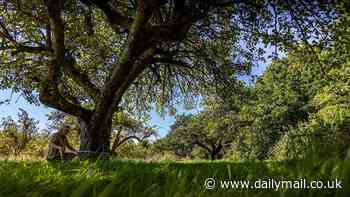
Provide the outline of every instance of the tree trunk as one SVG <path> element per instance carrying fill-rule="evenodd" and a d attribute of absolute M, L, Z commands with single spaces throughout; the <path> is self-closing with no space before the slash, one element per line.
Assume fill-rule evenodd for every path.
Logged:
<path fill-rule="evenodd" d="M 262 161 L 268 159 L 270 149 L 272 149 L 270 148 L 274 146 L 268 143 L 266 143 L 264 144 L 263 145 L 261 149 L 258 153 L 256 157 L 257 157 L 258 160 Z"/>
<path fill-rule="evenodd" d="M 214 146 L 210 154 L 210 159 L 213 160 L 220 159 L 221 157 L 220 153 L 223 147 L 220 143 L 217 147 Z"/>
<path fill-rule="evenodd" d="M 98 157 L 103 158 L 107 158 L 110 154 L 110 145 L 111 129 L 112 119 L 108 120 L 104 123 L 92 122 L 94 121 L 88 122 L 83 120 L 79 120 L 80 128 L 80 142 L 79 157 L 84 158 L 96 158 Z"/>

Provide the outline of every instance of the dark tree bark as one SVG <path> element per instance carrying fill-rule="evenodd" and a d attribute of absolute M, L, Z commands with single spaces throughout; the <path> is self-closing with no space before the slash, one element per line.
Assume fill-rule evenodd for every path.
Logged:
<path fill-rule="evenodd" d="M 221 151 L 223 148 L 222 144 L 219 144 L 219 145 L 215 147 L 215 146 L 213 147 L 210 154 L 211 158 L 211 160 L 214 160 L 222 158 Z"/>
<path fill-rule="evenodd" d="M 98 126 L 102 130 L 93 130 L 93 128 L 97 128 L 95 124 L 99 124 L 101 123 L 93 122 L 88 122 L 81 120 L 79 121 L 80 127 L 80 144 L 79 155 L 82 157 L 91 157 L 93 158 L 101 155 L 102 157 L 106 156 L 108 157 L 110 153 L 110 150 L 111 120 L 106 124 Z"/>
<path fill-rule="evenodd" d="M 202 142 L 194 135 L 194 144 L 198 145 L 200 147 L 206 151 L 206 155 L 205 153 L 207 159 L 214 160 L 222 158 L 221 152 L 223 148 L 223 146 L 220 142 L 218 145 L 213 144 L 215 143 L 210 144 L 210 146 Z"/>

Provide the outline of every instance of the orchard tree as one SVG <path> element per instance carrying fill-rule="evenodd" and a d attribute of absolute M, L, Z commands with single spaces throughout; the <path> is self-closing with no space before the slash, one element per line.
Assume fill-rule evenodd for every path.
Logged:
<path fill-rule="evenodd" d="M 292 158 L 308 158 L 312 157 L 325 159 L 326 158 L 339 158 L 344 159 L 349 157 L 350 139 L 350 75 L 350 39 L 349 35 L 350 27 L 350 11 L 347 9 L 343 16 L 335 23 L 333 27 L 336 31 L 335 32 L 332 44 L 323 50 L 318 49 L 317 58 L 307 54 L 306 48 L 302 48 L 289 55 L 288 59 L 285 63 L 291 76 L 299 76 L 300 86 L 309 101 L 303 109 L 309 109 L 307 121 L 299 121 L 298 127 L 291 129 L 284 137 L 286 143 L 277 148 L 284 147 L 287 157 Z M 312 67 L 306 67 L 302 65 L 309 65 Z"/>
<path fill-rule="evenodd" d="M 111 133 L 112 145 L 111 152 L 114 154 L 120 146 L 129 141 L 136 140 L 139 144 L 144 142 L 151 137 L 155 137 L 157 134 L 155 128 L 147 125 L 146 122 L 148 117 L 142 117 L 142 119 L 138 119 L 135 117 L 125 112 L 121 111 L 122 112 L 115 113 L 112 120 L 112 135 Z M 79 121 L 75 117 L 63 112 L 59 111 L 52 111 L 47 116 L 50 123 L 46 126 L 48 126 L 48 133 L 51 133 L 60 129 L 63 125 L 67 125 L 70 127 L 69 138 L 74 147 L 80 144 L 77 137 L 80 133 L 80 128 Z"/>
<path fill-rule="evenodd" d="M 341 17 L 330 27 L 335 30 L 332 36 L 332 43 L 326 47 L 321 47 L 316 43 L 311 46 L 301 45 L 296 49 L 289 53 L 287 57 L 273 62 L 253 86 L 250 100 L 241 109 L 241 118 L 252 123 L 246 127 L 244 132 L 247 137 L 242 142 L 251 146 L 258 159 L 266 159 L 270 156 L 277 156 L 286 159 L 294 158 L 317 157 L 321 158 L 338 157 L 345 158 L 349 147 L 350 137 L 349 133 L 350 113 L 350 105 L 349 101 L 350 89 L 349 65 L 350 61 L 350 39 L 349 34 L 350 14 L 348 8 Z"/>
<path fill-rule="evenodd" d="M 332 3 L 321 1 L 291 1 L 249 0 L 245 1 L 227 0 L 68 0 L 0 0 L 0 71 L 0 89 L 10 88 L 26 97 L 30 102 L 41 103 L 79 118 L 80 125 L 80 150 L 91 153 L 110 152 L 110 146 L 112 119 L 114 113 L 124 109 L 130 112 L 149 110 L 153 102 L 162 107 L 170 107 L 181 101 L 190 101 L 192 97 L 205 92 L 206 87 L 224 87 L 230 90 L 233 83 L 233 76 L 242 70 L 246 70 L 261 57 L 263 45 L 258 43 L 275 44 L 277 49 L 288 49 L 300 41 L 321 40 L 326 43 L 328 36 L 325 25 L 332 23 L 337 14 Z"/>
<path fill-rule="evenodd" d="M 166 150 L 169 151 L 173 152 L 176 156 L 183 157 L 192 157 L 192 152 L 194 148 L 194 144 L 193 144 L 191 139 L 190 134 L 193 130 L 189 130 L 191 122 L 192 122 L 194 117 L 193 115 L 189 115 L 181 114 L 183 115 L 178 115 L 175 117 L 176 119 L 174 123 L 170 126 L 170 130 L 169 132 L 164 138 L 157 140 L 156 144 L 158 149 L 162 151 Z"/>
<path fill-rule="evenodd" d="M 194 115 L 185 115 L 185 114 L 177 116 L 175 123 L 171 126 L 171 130 L 163 142 L 164 147 L 173 151 L 177 156 L 193 156 L 193 151 L 198 147 L 204 154 L 206 159 L 216 160 L 222 158 L 224 151 L 228 149 L 236 139 L 239 129 L 248 123 L 241 121 L 237 109 L 240 106 L 237 106 L 238 100 L 232 109 L 232 103 L 216 98 L 216 99 L 211 98 L 209 101 L 208 97 L 204 106 L 204 110 L 198 114 Z M 232 99 L 229 101 L 233 101 L 236 99 Z"/>
<path fill-rule="evenodd" d="M 20 108 L 20 112 L 18 114 L 18 121 L 15 121 L 11 118 L 4 119 L 1 124 L 3 128 L 0 133 L 2 140 L 0 149 L 6 149 L 7 153 L 10 154 L 19 155 L 29 144 L 35 140 L 39 133 L 38 124 L 39 122 L 30 117 L 28 113 L 24 110 Z"/>
<path fill-rule="evenodd" d="M 136 119 L 131 117 L 131 116 L 126 113 L 125 113 L 120 112 L 115 114 L 113 118 L 112 131 L 112 136 L 113 140 L 112 149 L 111 148 L 112 153 L 115 153 L 118 147 L 129 141 L 134 140 L 138 141 L 138 143 L 142 143 L 144 142 L 151 137 L 156 136 L 156 132 L 154 127 L 150 127 L 146 125 L 145 121 Z"/>

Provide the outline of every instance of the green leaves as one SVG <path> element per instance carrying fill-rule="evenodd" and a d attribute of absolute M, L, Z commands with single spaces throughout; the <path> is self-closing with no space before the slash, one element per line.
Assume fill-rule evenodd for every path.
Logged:
<path fill-rule="evenodd" d="M 25 150 L 30 149 L 34 144 L 39 132 L 38 125 L 39 122 L 30 117 L 26 111 L 21 108 L 18 114 L 18 121 L 15 121 L 10 117 L 1 121 L 0 136 L 1 136 L 0 145 L 0 155 L 13 155 L 17 156 Z"/>
<path fill-rule="evenodd" d="M 270 153 L 282 159 L 295 158 L 304 158 L 311 155 L 315 157 L 344 157 L 349 147 L 349 136 L 347 131 L 350 125 L 349 103 L 350 97 L 349 49 L 350 43 L 348 39 L 348 19 L 349 13 L 344 13 L 336 22 L 328 27 L 335 33 L 332 38 L 333 43 L 325 48 L 320 47 L 319 42 L 315 42 L 313 46 L 300 45 L 288 54 L 288 57 L 273 62 L 253 87 L 253 96 L 251 101 L 241 108 L 240 115 L 246 119 L 253 120 L 253 124 L 249 127 L 252 136 L 255 136 L 253 143 L 258 156 L 260 151 L 266 159 Z M 340 25 L 342 22 L 346 26 Z"/>

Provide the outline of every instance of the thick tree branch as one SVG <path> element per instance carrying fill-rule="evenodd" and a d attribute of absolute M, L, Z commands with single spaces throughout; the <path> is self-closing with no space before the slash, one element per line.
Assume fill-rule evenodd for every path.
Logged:
<path fill-rule="evenodd" d="M 65 56 L 65 46 L 64 41 L 65 37 L 64 32 L 64 25 L 63 21 L 61 17 L 61 13 L 63 8 L 63 1 L 61 0 L 47 0 L 47 5 L 48 11 L 51 30 L 52 36 L 52 45 L 54 53 L 54 61 L 49 67 L 49 80 L 52 80 L 53 83 L 57 85 L 60 71 L 60 66 L 62 66 L 64 62 Z"/>
<path fill-rule="evenodd" d="M 96 110 L 96 121 L 102 121 L 108 119 L 109 116 L 112 116 L 123 95 L 132 82 L 139 76 L 149 63 L 149 62 L 154 50 L 150 49 L 141 56 L 138 61 L 133 58 L 128 59 L 121 63 L 115 71 L 113 72 L 112 77 L 106 84 L 101 94 Z"/>
<path fill-rule="evenodd" d="M 130 27 L 132 23 L 132 19 L 125 16 L 112 7 L 109 0 L 82 0 L 84 3 L 89 4 L 93 4 L 103 11 L 112 27 L 114 31 L 118 33 L 121 32 L 126 32 Z"/>
<path fill-rule="evenodd" d="M 152 63 L 160 63 L 174 65 L 188 68 L 190 68 L 188 69 L 193 68 L 193 65 L 192 65 L 180 60 L 175 60 L 171 58 L 163 57 L 159 57 L 161 58 L 152 58 Z"/>
<path fill-rule="evenodd" d="M 118 140 L 116 139 L 113 144 L 111 151 L 114 152 L 115 152 L 116 149 L 127 141 L 133 139 L 135 139 L 140 142 L 142 141 L 142 139 L 136 136 L 129 136 L 122 139 L 123 140 L 118 139 Z"/>
<path fill-rule="evenodd" d="M 84 108 L 78 105 L 72 103 L 65 98 L 60 95 L 58 91 L 54 90 L 49 91 L 51 92 L 46 92 L 40 93 L 40 101 L 46 105 L 50 107 L 54 108 L 72 115 L 74 116 L 83 118 L 84 120 L 88 120 L 90 117 L 92 113 L 91 111 Z"/>
<path fill-rule="evenodd" d="M 27 52 L 30 53 L 40 53 L 46 51 L 50 51 L 44 46 L 28 46 L 25 44 L 17 42 L 15 38 L 9 33 L 9 31 L 6 26 L 2 20 L 0 20 L 0 29 L 1 29 L 0 33 L 0 37 L 4 38 L 4 39 L 9 41 L 12 45 L 5 45 L 0 47 L 0 50 L 9 50 L 7 49 L 13 50 L 13 53 Z"/>
<path fill-rule="evenodd" d="M 100 95 L 100 91 L 96 86 L 96 85 L 92 83 L 88 75 L 80 71 L 79 67 L 74 60 L 74 59 L 66 57 L 63 66 L 63 70 L 65 74 L 72 78 L 75 83 L 76 83 L 85 90 L 92 99 L 96 102 Z"/>
<path fill-rule="evenodd" d="M 195 141 L 195 143 L 193 143 L 204 149 L 210 154 L 211 154 L 212 150 L 207 146 L 199 141 Z"/>
<path fill-rule="evenodd" d="M 154 44 L 143 32 L 145 26 L 151 15 L 153 8 L 157 5 L 148 4 L 149 0 L 142 3 L 138 3 L 138 7 L 132 24 L 130 28 L 128 39 L 128 44 L 122 56 L 119 64 L 115 66 L 109 78 L 104 87 L 96 108 L 96 116 L 94 121 L 98 122 L 102 122 L 109 119 L 113 114 L 123 95 L 132 82 L 133 82 L 146 67 L 149 63 L 149 59 L 154 53 Z"/>
<path fill-rule="evenodd" d="M 39 53 L 46 52 L 50 51 L 46 48 L 42 47 L 36 47 L 26 46 L 18 43 L 18 45 L 16 46 L 8 46 L 0 47 L 0 50 L 10 50 L 14 51 L 11 53 L 14 54 L 22 52 L 33 53 Z"/>
<path fill-rule="evenodd" d="M 127 141 L 133 139 L 134 139 L 141 143 L 143 141 L 153 135 L 153 133 L 152 132 L 146 133 L 141 137 L 139 137 L 135 135 L 133 135 L 127 136 L 122 139 L 119 138 L 121 138 L 120 133 L 120 132 L 119 130 L 116 138 L 113 143 L 112 148 L 112 152 L 115 152 L 116 149 Z"/>
<path fill-rule="evenodd" d="M 60 94 L 58 86 L 60 82 L 60 68 L 64 65 L 65 61 L 64 31 L 64 26 L 63 21 L 61 17 L 61 13 L 63 8 L 63 0 L 46 0 L 50 22 L 50 26 L 52 34 L 52 45 L 54 52 L 54 58 L 48 66 L 48 74 L 47 79 L 43 81 L 42 86 L 40 92 L 40 101 L 45 104 L 49 106 L 78 117 L 80 117 L 86 120 L 90 117 L 91 113 L 89 110 L 85 109 L 78 104 L 74 104 L 66 99 Z"/>
<path fill-rule="evenodd" d="M 210 154 L 211 154 L 212 150 L 206 145 L 203 143 L 199 141 L 201 140 L 199 140 L 197 135 L 192 135 L 194 144 L 196 144 L 200 147 L 204 149 Z"/>

